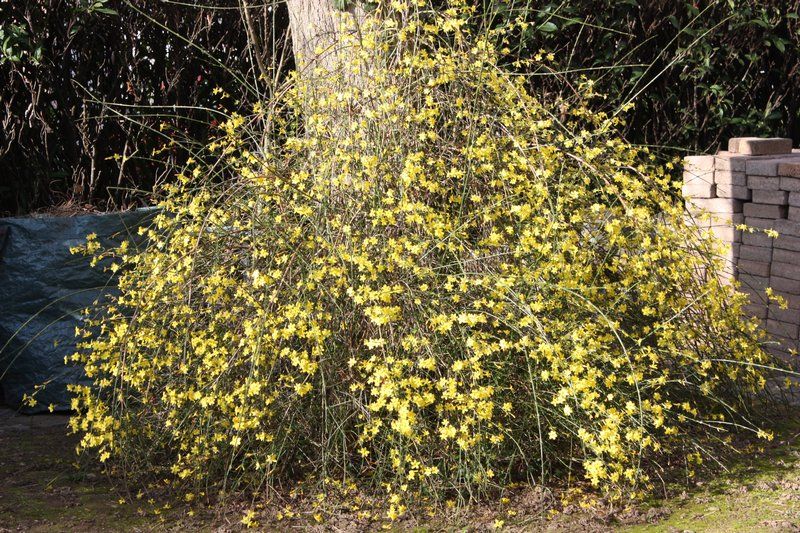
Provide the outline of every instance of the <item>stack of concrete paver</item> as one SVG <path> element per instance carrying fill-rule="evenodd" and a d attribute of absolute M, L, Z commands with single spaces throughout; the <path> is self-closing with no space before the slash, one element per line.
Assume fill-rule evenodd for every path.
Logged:
<path fill-rule="evenodd" d="M 761 319 L 765 328 L 780 345 L 774 350 L 783 356 L 798 348 L 800 336 L 800 150 L 793 150 L 791 139 L 734 138 L 730 140 L 728 151 L 722 151 L 716 155 L 690 156 L 685 159 L 683 192 L 687 199 L 687 207 L 693 222 L 711 230 L 727 245 L 726 258 L 730 266 L 730 274 L 739 279 L 741 290 L 750 296 L 751 301 L 746 311 Z M 782 296 L 789 306 L 782 310 L 777 303 L 766 298 L 765 291 L 770 286 L 776 294 Z M 768 230 L 777 231 L 778 238 L 770 237 Z M 743 231 L 735 226 L 742 224 L 751 229 Z"/>

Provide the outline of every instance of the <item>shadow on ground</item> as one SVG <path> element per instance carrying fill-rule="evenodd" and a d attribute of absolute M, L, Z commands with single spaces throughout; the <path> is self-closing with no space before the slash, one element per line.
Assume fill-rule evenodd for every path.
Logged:
<path fill-rule="evenodd" d="M 144 500 L 141 505 L 119 504 L 122 495 L 114 490 L 110 481 L 95 468 L 78 464 L 75 449 L 77 437 L 67 434 L 68 415 L 18 415 L 12 410 L 0 408 L 0 532 L 13 531 L 49 532 L 58 531 L 126 531 L 183 530 L 188 524 L 178 516 L 168 516 L 162 520 L 152 513 L 152 506 Z"/>

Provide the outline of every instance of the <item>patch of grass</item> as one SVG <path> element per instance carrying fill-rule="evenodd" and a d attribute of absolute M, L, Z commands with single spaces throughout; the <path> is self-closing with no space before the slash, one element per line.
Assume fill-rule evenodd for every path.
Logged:
<path fill-rule="evenodd" d="M 690 531 L 717 532 L 744 532 L 769 530 L 790 531 L 800 530 L 800 425 L 796 422 L 786 423 L 776 431 L 776 441 L 769 444 L 757 443 L 735 460 L 731 461 L 728 471 L 705 481 L 698 481 L 697 486 L 670 498 L 651 502 L 653 508 L 659 507 L 662 515 L 669 515 L 654 523 L 625 526 L 622 530 L 628 533 Z"/>

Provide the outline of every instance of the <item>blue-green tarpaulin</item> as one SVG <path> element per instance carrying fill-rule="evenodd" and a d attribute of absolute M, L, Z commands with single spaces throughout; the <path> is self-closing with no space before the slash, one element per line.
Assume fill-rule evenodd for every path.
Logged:
<path fill-rule="evenodd" d="M 75 331 L 82 321 L 81 311 L 115 289 L 115 280 L 111 273 L 101 268 L 90 268 L 90 257 L 70 253 L 70 248 L 84 244 L 88 234 L 96 234 L 102 245 L 110 245 L 123 241 L 142 242 L 137 228 L 148 224 L 157 211 L 153 209 L 66 217 L 0 218 L 0 386 L 6 404 L 26 412 L 46 411 L 51 405 L 57 410 L 69 410 L 70 402 L 67 385 L 85 380 L 80 368 L 65 364 L 65 358 L 73 354 L 76 347 Z M 23 406 L 23 399 L 26 394 L 35 398 L 36 407 Z"/>

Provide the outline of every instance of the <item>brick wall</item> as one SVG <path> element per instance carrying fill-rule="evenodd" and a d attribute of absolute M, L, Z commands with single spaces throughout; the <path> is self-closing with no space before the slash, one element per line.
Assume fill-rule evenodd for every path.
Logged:
<path fill-rule="evenodd" d="M 751 296 L 747 311 L 760 319 L 777 344 L 773 350 L 781 356 L 800 348 L 800 150 L 793 150 L 790 139 L 735 138 L 730 140 L 728 150 L 712 155 L 685 157 L 683 191 L 691 220 L 713 232 L 726 244 L 726 259 L 729 263 L 728 275 L 739 279 L 742 291 Z M 767 301 L 764 290 L 768 287 L 786 300 L 789 309 L 781 309 L 777 303 Z M 780 235 L 776 238 L 770 237 L 764 230 L 775 230 Z M 736 229 L 742 223 L 755 231 Z"/>

